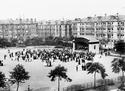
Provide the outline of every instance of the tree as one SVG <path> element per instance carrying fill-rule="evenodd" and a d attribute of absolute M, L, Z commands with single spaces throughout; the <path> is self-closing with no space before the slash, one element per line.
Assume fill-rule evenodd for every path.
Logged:
<path fill-rule="evenodd" d="M 104 80 L 106 77 L 107 76 L 109 75 L 105 72 L 105 69 L 103 69 L 102 71 L 101 69 L 101 73 L 100 71 L 102 79 Z"/>
<path fill-rule="evenodd" d="M 116 51 L 116 52 L 120 54 L 120 56 L 123 54 L 125 54 L 125 42 L 123 41 L 119 41 L 115 44 L 114 48 Z"/>
<path fill-rule="evenodd" d="M 120 85 L 124 86 L 124 78 L 125 64 L 125 57 L 121 56 L 125 54 L 125 42 L 121 40 L 117 42 L 116 41 L 114 48 L 116 51 L 116 52 L 120 54 L 120 58 L 115 58 L 112 62 L 112 71 L 116 73 L 120 73 L 118 72 L 122 71 L 122 84 Z"/>
<path fill-rule="evenodd" d="M 124 79 L 125 65 L 125 60 L 122 56 L 122 58 L 115 58 L 112 62 L 112 66 L 111 64 L 112 68 L 112 70 L 115 74 L 116 73 L 122 72 L 122 82 L 124 85 Z"/>
<path fill-rule="evenodd" d="M 103 78 L 106 76 L 104 76 L 105 70 L 105 69 L 103 65 L 97 62 L 93 62 L 95 63 L 90 63 L 86 64 L 87 66 L 87 68 L 88 74 L 92 73 L 90 74 L 94 74 L 94 87 L 96 87 L 96 73 L 100 73 Z"/>
<path fill-rule="evenodd" d="M 67 71 L 66 67 L 65 69 L 64 66 L 58 65 L 60 66 L 58 66 L 53 70 L 51 70 L 48 76 L 50 79 L 51 77 L 51 81 L 55 81 L 57 77 L 58 81 L 58 91 L 60 91 L 60 80 L 62 80 L 62 78 L 69 82 L 71 82 L 73 80 L 69 78 L 66 73 Z"/>
<path fill-rule="evenodd" d="M 4 38 L 0 38 L 0 47 L 7 47 L 11 45 L 9 41 L 8 43 L 8 40 Z"/>
<path fill-rule="evenodd" d="M 24 83 L 26 79 L 27 81 L 30 77 L 28 74 L 27 70 L 26 72 L 25 70 L 23 66 L 24 65 L 17 64 L 19 65 L 15 65 L 17 66 L 12 70 L 14 71 L 10 72 L 11 76 L 10 74 L 10 80 L 12 84 L 17 84 L 17 90 L 15 91 L 18 91 L 20 83 Z"/>
<path fill-rule="evenodd" d="M 15 39 L 11 39 L 11 46 L 16 46 L 18 42 L 18 40 L 14 38 Z"/>
<path fill-rule="evenodd" d="M 101 75 L 103 83 L 102 91 L 107 91 L 107 87 L 105 81 L 107 80 L 104 78 L 107 78 L 105 77 L 109 75 L 105 72 L 105 69 L 101 71 Z"/>
<path fill-rule="evenodd" d="M 6 80 L 5 76 L 1 71 L 0 74 L 0 87 L 2 87 L 2 88 L 6 86 L 5 82 Z"/>

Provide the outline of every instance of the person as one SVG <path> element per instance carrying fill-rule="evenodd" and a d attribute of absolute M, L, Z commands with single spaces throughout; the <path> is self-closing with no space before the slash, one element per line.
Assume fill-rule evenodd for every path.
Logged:
<path fill-rule="evenodd" d="M 30 91 L 30 85 L 28 85 L 28 91 Z"/>
<path fill-rule="evenodd" d="M 100 57 L 101 59 L 101 54 Z"/>
<path fill-rule="evenodd" d="M 7 56 L 7 55 L 5 53 L 4 58 L 5 61 Z"/>
<path fill-rule="evenodd" d="M 82 67 L 82 71 L 86 70 L 84 65 L 82 63 L 81 69 Z"/>
<path fill-rule="evenodd" d="M 76 71 L 78 71 L 78 65 L 76 65 Z"/>
<path fill-rule="evenodd" d="M 3 60 L 0 60 L 0 66 L 3 66 L 3 62 L 2 64 Z"/>

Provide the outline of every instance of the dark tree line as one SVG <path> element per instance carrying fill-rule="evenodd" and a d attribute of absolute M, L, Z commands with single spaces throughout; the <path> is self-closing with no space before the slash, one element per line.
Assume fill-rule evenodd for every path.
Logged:
<path fill-rule="evenodd" d="M 0 47 L 4 48 L 5 47 L 14 47 L 22 45 L 27 46 L 33 46 L 46 45 L 61 46 L 68 47 L 72 47 L 72 44 L 67 42 L 67 41 L 71 41 L 73 39 L 71 38 L 65 38 L 55 37 L 55 38 L 51 36 L 50 36 L 46 38 L 45 37 L 45 41 L 43 38 L 36 37 L 32 38 L 28 38 L 25 40 L 22 41 L 24 42 L 20 44 L 18 39 L 9 39 L 9 40 L 5 38 L 0 38 Z"/>
<path fill-rule="evenodd" d="M 9 40 L 4 38 L 0 38 L 0 47 L 4 48 L 5 47 L 15 47 L 18 42 L 18 40 L 16 39 L 11 39 Z"/>
<path fill-rule="evenodd" d="M 115 47 L 114 48 L 116 52 L 120 54 L 120 56 L 124 54 L 125 54 L 125 42 L 121 40 L 122 41 L 119 41 L 115 43 Z"/>

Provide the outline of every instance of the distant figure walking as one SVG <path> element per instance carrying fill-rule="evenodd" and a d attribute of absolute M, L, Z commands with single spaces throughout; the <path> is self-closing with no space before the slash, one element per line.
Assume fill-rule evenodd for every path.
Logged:
<path fill-rule="evenodd" d="M 30 85 L 28 85 L 28 91 L 30 91 Z"/>
<path fill-rule="evenodd" d="M 78 71 L 78 64 L 76 67 L 76 71 Z"/>

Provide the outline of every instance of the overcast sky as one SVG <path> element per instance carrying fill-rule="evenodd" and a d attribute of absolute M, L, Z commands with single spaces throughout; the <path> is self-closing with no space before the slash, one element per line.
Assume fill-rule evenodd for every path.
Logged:
<path fill-rule="evenodd" d="M 43 20 L 43 19 L 47 20 L 56 19 L 66 19 L 81 18 L 89 16 L 100 15 L 104 15 L 106 13 L 108 15 L 112 15 L 117 13 L 117 12 L 122 15 L 125 15 L 125 0 L 0 0 L 0 19 L 4 19 L 13 18 L 13 19 L 21 17 L 24 18 L 35 18 Z"/>

